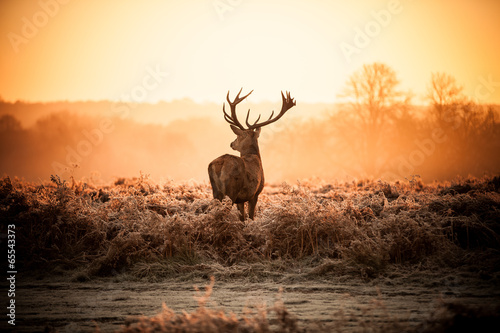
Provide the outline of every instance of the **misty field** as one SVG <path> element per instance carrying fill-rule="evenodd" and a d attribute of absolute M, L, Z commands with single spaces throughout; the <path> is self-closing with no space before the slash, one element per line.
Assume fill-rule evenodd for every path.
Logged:
<path fill-rule="evenodd" d="M 1 233 L 7 235 L 7 225 L 15 224 L 17 279 L 17 331 L 67 331 L 120 330 L 125 332 L 222 331 L 260 332 L 337 331 L 406 331 L 433 332 L 462 327 L 479 329 L 499 324 L 500 292 L 500 178 L 463 179 L 452 182 L 424 184 L 418 178 L 392 183 L 368 180 L 331 183 L 315 180 L 286 184 L 267 184 L 259 199 L 255 220 L 239 221 L 237 210 L 229 200 L 214 201 L 208 183 L 155 183 L 142 174 L 136 179 L 117 179 L 111 186 L 99 186 L 81 181 L 64 181 L 53 175 L 52 181 L 41 185 L 4 177 L 0 182 Z"/>

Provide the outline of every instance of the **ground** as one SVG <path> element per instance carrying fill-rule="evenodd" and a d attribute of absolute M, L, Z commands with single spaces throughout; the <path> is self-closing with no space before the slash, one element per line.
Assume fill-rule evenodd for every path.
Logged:
<path fill-rule="evenodd" d="M 346 276 L 333 277 L 326 273 L 322 278 L 309 272 L 302 273 L 274 274 L 270 277 L 226 278 L 221 281 L 216 281 L 206 306 L 215 309 L 222 309 L 225 313 L 233 312 L 239 315 L 263 305 L 270 308 L 281 299 L 289 313 L 297 318 L 299 328 L 318 332 L 323 329 L 356 332 L 374 329 L 401 327 L 405 331 L 425 331 L 424 323 L 431 318 L 433 313 L 445 303 L 458 303 L 473 308 L 492 311 L 500 308 L 500 288 L 489 281 L 482 279 L 476 274 L 445 269 L 435 272 L 417 269 L 405 270 L 396 268 L 389 276 L 368 280 Z M 19 305 L 17 332 L 43 331 L 47 328 L 61 332 L 94 332 L 97 326 L 102 332 L 114 332 L 127 323 L 131 325 L 141 316 L 153 316 L 160 312 L 163 304 L 178 313 L 195 311 L 198 307 L 196 285 L 203 293 L 203 287 L 209 283 L 209 278 L 185 276 L 160 282 L 130 281 L 124 275 L 84 282 L 77 282 L 66 276 L 27 278 L 21 276 L 17 301 Z"/>
<path fill-rule="evenodd" d="M 295 185 L 267 186 L 261 197 L 255 220 L 239 221 L 237 209 L 228 201 L 212 200 L 208 184 L 156 184 L 144 178 L 132 180 L 120 179 L 110 186 L 100 186 L 74 181 L 70 183 L 53 176 L 52 183 L 37 185 L 7 178 L 0 179 L 1 232 L 7 235 L 8 225 L 15 225 L 16 248 L 16 327 L 0 321 L 2 331 L 29 332 L 113 332 L 174 332 L 233 332 L 441 332 L 472 328 L 485 332 L 487 325 L 500 325 L 500 179 L 494 178 L 461 180 L 454 183 L 425 184 L 414 180 L 404 183 L 361 181 L 340 184 L 317 181 Z"/>

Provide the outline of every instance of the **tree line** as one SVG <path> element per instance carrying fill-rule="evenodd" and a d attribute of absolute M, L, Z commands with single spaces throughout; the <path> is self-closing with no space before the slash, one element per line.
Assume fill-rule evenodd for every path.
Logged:
<path fill-rule="evenodd" d="M 265 128 L 261 136 L 260 143 L 266 179 L 272 182 L 316 177 L 329 180 L 371 178 L 389 180 L 411 179 L 417 174 L 427 181 L 496 174 L 500 171 L 500 130 L 498 106 L 479 104 L 463 94 L 463 88 L 452 75 L 445 73 L 432 73 L 426 95 L 427 104 L 423 106 L 413 105 L 411 94 L 402 90 L 395 71 L 383 63 L 365 64 L 349 78 L 339 96 L 342 102 L 320 117 L 303 120 L 296 119 L 286 120 L 278 127 Z M 94 175 L 107 181 L 120 177 L 138 176 L 141 171 L 156 179 L 195 180 L 208 180 L 207 165 L 214 158 L 225 152 L 235 153 L 228 147 L 234 136 L 220 116 L 220 122 L 207 118 L 195 118 L 173 121 L 166 125 L 143 124 L 131 119 L 114 117 L 105 122 L 94 114 L 88 115 L 66 111 L 59 111 L 41 117 L 31 126 L 25 128 L 14 114 L 0 115 L 0 173 L 35 180 L 49 178 L 52 173 L 67 179 L 72 175 L 78 178 Z"/>
<path fill-rule="evenodd" d="M 400 89 L 400 83 L 394 70 L 383 63 L 366 64 L 348 79 L 343 90 L 339 95 L 343 102 L 337 110 L 331 111 L 324 119 L 294 124 L 275 134 L 276 138 L 272 142 L 272 155 L 280 155 L 281 164 L 276 167 L 284 171 L 283 176 L 288 179 L 288 174 L 300 177 L 317 176 L 323 178 L 380 178 L 389 180 L 410 179 L 417 175 L 428 181 L 449 179 L 459 176 L 463 177 L 472 176 L 480 177 L 486 174 L 497 174 L 500 170 L 500 127 L 498 120 L 498 107 L 493 105 L 481 105 L 463 94 L 463 88 L 452 75 L 440 72 L 432 73 L 426 94 L 427 106 L 412 105 L 412 95 Z"/>

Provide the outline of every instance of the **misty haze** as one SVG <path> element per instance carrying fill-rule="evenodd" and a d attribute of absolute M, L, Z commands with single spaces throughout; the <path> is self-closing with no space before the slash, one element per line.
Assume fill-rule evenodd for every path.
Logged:
<path fill-rule="evenodd" d="M 0 1 L 0 255 L 4 257 L 0 332 L 252 332 L 381 332 L 385 333 L 496 332 L 500 323 L 500 0 L 441 0 L 324 0 L 96 1 L 40 0 Z"/>
<path fill-rule="evenodd" d="M 268 182 L 294 181 L 303 179 L 346 180 L 373 178 L 391 181 L 408 179 L 417 174 L 426 182 L 439 181 L 460 177 L 494 175 L 500 168 L 499 106 L 476 104 L 457 91 L 459 85 L 450 74 L 438 73 L 432 76 L 431 84 L 448 79 L 453 81 L 434 86 L 429 93 L 426 105 L 413 105 L 408 97 L 401 98 L 397 83 L 379 88 L 393 95 L 383 99 L 370 96 L 368 90 L 358 100 L 337 104 L 323 104 L 299 103 L 289 116 L 277 123 L 263 129 L 260 144 Z M 11 103 L 4 101 L 0 103 L 1 173 L 34 181 L 48 180 L 52 174 L 67 180 L 71 177 L 91 179 L 95 182 L 108 183 L 122 177 L 138 177 L 141 173 L 149 175 L 156 181 L 208 181 L 206 167 L 213 158 L 224 153 L 238 154 L 228 147 L 235 136 L 223 120 L 222 106 L 214 103 L 199 104 L 186 99 L 167 103 L 147 104 L 133 104 L 117 102 L 70 102 L 35 104 L 21 102 Z M 278 103 L 267 102 L 258 104 L 244 103 L 244 107 L 265 117 L 280 107 Z M 347 91 L 371 78 L 354 76 L 346 84 Z M 385 82 L 384 74 L 395 80 L 397 75 L 384 64 L 370 64 L 364 69 L 381 65 L 391 73 L 381 74 L 379 79 Z M 359 75 L 369 75 L 360 71 Z"/>

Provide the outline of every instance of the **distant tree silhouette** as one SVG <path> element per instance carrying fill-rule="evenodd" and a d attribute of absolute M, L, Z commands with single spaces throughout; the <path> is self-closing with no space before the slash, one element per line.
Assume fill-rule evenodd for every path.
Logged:
<path fill-rule="evenodd" d="M 433 120 L 442 127 L 447 127 L 453 123 L 459 105 L 465 103 L 465 97 L 463 94 L 463 86 L 459 85 L 454 76 L 441 72 L 436 72 L 431 74 L 431 81 L 427 88 L 427 94 L 426 96 L 430 103 Z"/>
<path fill-rule="evenodd" d="M 453 76 L 443 72 L 435 72 L 431 74 L 431 80 L 430 84 L 427 89 L 427 97 L 433 105 L 447 105 L 455 103 L 463 99 L 462 90 L 463 92 L 463 86 L 459 85 L 456 80 Z"/>
<path fill-rule="evenodd" d="M 496 115 L 492 107 L 477 104 L 463 94 L 463 88 L 452 75 L 440 72 L 432 74 L 426 98 L 430 101 L 429 115 L 430 126 L 429 131 L 438 129 L 446 135 L 446 141 L 439 145 L 433 160 L 434 167 L 439 166 L 454 174 L 479 173 L 491 167 L 484 168 L 496 159 L 492 157 L 498 148 L 499 137 Z"/>
<path fill-rule="evenodd" d="M 354 150 L 361 165 L 364 176 L 377 176 L 387 159 L 385 146 L 390 138 L 393 129 L 391 127 L 395 121 L 407 115 L 410 99 L 410 95 L 398 89 L 399 81 L 394 70 L 385 64 L 376 62 L 371 64 L 364 65 L 361 69 L 355 72 L 347 81 L 343 91 L 339 96 L 347 102 L 345 110 L 334 121 L 337 132 L 344 139 L 348 140 L 347 144 Z"/>
<path fill-rule="evenodd" d="M 21 123 L 18 119 L 11 115 L 3 115 L 0 119 L 0 132 L 5 132 L 18 131 L 22 129 Z"/>

